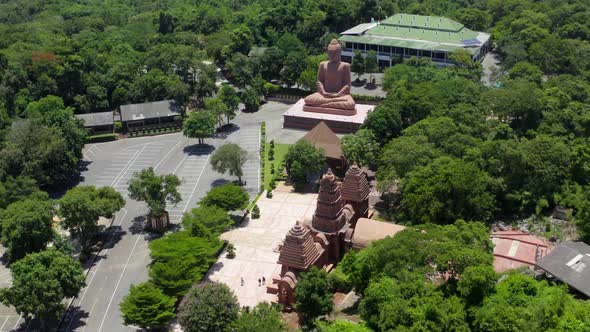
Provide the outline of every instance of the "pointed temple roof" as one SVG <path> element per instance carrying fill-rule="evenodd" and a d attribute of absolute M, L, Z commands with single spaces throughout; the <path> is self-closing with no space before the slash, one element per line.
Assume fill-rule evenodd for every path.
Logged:
<path fill-rule="evenodd" d="M 342 216 L 344 205 L 341 194 L 340 187 L 330 168 L 321 180 L 316 209 L 312 221 L 313 228 L 323 232 L 329 232 L 327 233 L 337 232 L 343 225 L 339 224 Z"/>
<path fill-rule="evenodd" d="M 309 230 L 301 225 L 298 220 L 294 226 L 287 234 L 279 256 L 278 263 L 284 266 L 298 270 L 306 270 L 317 261 L 323 251 L 320 245 L 316 245 Z"/>
<path fill-rule="evenodd" d="M 370 192 L 370 188 L 366 176 L 364 172 L 357 164 L 353 164 L 348 170 L 345 175 L 341 188 L 342 197 L 345 201 L 360 202 L 366 200 Z"/>
<path fill-rule="evenodd" d="M 303 137 L 303 139 L 309 142 L 317 148 L 324 149 L 326 157 L 336 159 L 340 159 L 344 156 L 341 147 L 341 142 L 339 137 L 321 120 L 316 126 Z"/>

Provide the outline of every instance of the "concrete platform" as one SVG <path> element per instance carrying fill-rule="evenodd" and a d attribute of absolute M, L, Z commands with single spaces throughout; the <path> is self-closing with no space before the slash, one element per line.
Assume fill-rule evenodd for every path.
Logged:
<path fill-rule="evenodd" d="M 356 104 L 356 114 L 349 116 L 328 114 L 324 113 L 308 112 L 303 111 L 304 99 L 300 99 L 299 101 L 286 111 L 283 115 L 283 128 L 301 129 L 310 130 L 321 121 L 325 122 L 334 132 L 346 134 L 356 132 L 364 122 L 367 116 L 376 106 L 374 105 Z"/>

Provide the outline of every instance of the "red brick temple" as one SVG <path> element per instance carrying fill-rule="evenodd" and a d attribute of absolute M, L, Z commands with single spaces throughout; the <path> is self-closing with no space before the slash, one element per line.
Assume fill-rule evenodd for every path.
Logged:
<path fill-rule="evenodd" d="M 299 273 L 307 271 L 312 265 L 329 270 L 342 259 L 343 255 L 352 247 L 351 242 L 357 220 L 368 217 L 368 198 L 370 189 L 364 172 L 354 164 L 347 172 L 342 183 L 338 182 L 331 169 L 322 177 L 317 202 L 316 210 L 311 220 L 305 220 L 302 224 L 298 221 L 288 233 L 280 250 L 278 262 L 281 266 L 281 275 L 273 277 L 273 284 L 267 287 L 268 293 L 278 293 L 278 302 L 285 305 L 295 303 L 295 290 Z"/>

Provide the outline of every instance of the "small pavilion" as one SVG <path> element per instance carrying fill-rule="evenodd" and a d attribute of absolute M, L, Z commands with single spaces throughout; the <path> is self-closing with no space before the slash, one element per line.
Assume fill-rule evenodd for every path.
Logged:
<path fill-rule="evenodd" d="M 324 150 L 328 165 L 334 170 L 336 174 L 342 174 L 346 166 L 346 161 L 341 146 L 341 139 L 321 120 L 317 125 L 302 138 L 303 139 L 309 142 L 317 148 Z"/>

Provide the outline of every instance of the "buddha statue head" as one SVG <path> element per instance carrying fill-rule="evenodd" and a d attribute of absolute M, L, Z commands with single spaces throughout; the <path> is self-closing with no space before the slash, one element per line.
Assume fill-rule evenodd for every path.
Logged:
<path fill-rule="evenodd" d="M 327 48 L 328 56 L 329 58 L 329 62 L 334 63 L 339 63 L 341 58 L 341 53 L 342 49 L 340 44 L 337 39 L 332 39 Z"/>

